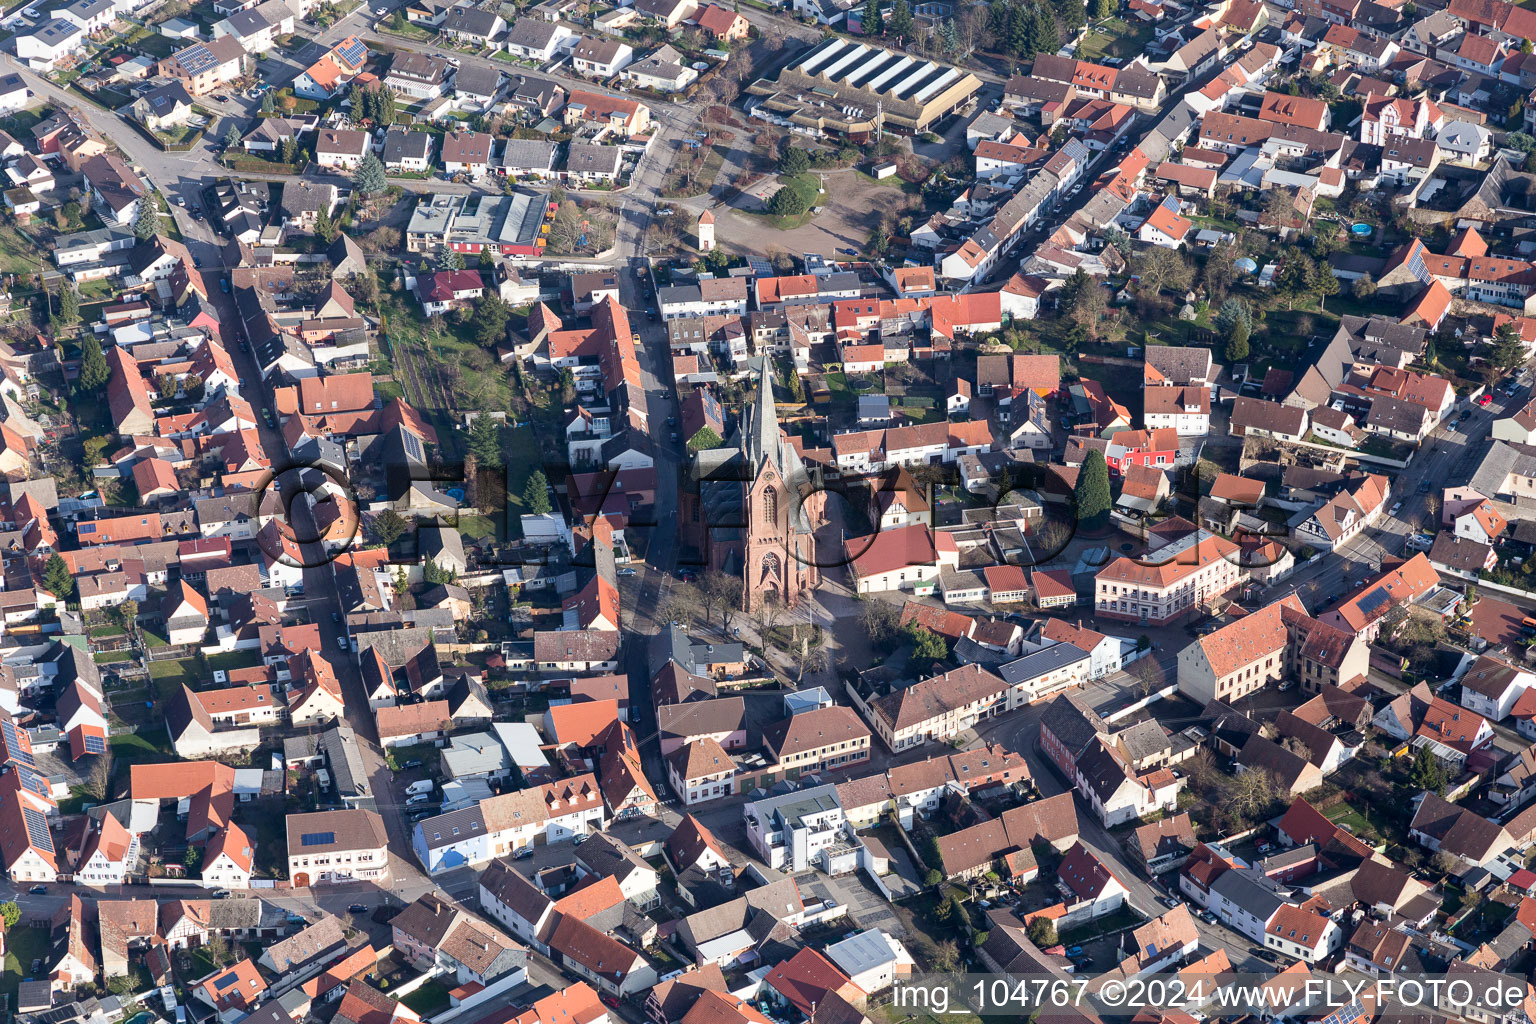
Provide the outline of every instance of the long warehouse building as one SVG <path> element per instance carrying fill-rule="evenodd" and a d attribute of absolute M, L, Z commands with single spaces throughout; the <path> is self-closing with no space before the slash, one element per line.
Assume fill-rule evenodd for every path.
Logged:
<path fill-rule="evenodd" d="M 801 60 L 785 67 L 774 80 L 760 79 L 749 86 L 749 112 L 763 120 L 807 133 L 846 136 L 858 141 L 881 130 L 915 134 L 928 131 L 935 122 L 969 103 L 982 84 L 973 74 L 954 67 L 833 36 L 810 50 Z"/>

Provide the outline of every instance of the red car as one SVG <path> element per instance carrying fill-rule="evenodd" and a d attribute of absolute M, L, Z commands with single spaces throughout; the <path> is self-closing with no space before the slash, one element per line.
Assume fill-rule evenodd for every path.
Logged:
<path fill-rule="evenodd" d="M 1492 398 L 1490 394 L 1484 394 L 1477 399 L 1477 405 L 1485 407 L 1491 404 Z"/>

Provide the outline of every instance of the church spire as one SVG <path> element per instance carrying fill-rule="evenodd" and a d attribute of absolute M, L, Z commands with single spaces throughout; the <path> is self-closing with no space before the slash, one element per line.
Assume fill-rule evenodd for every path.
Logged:
<path fill-rule="evenodd" d="M 784 472 L 780 457 L 780 449 L 782 444 L 773 393 L 769 361 L 764 359 L 759 374 L 757 399 L 748 440 L 748 455 L 753 465 L 760 465 L 763 459 L 771 459 L 781 476 Z"/>

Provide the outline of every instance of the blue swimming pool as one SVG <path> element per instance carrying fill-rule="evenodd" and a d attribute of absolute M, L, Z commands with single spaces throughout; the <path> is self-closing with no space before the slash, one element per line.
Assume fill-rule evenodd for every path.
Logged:
<path fill-rule="evenodd" d="M 1349 228 L 1353 234 L 1360 236 L 1367 236 L 1373 233 L 1374 229 L 1372 225 L 1364 223 L 1356 223 Z"/>

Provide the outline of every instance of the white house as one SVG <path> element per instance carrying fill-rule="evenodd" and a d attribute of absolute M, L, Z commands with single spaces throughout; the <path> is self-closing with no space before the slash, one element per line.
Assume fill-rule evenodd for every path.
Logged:
<path fill-rule="evenodd" d="M 29 32 L 14 39 L 14 46 L 18 58 L 34 70 L 51 70 L 62 58 L 80 51 L 85 45 L 87 34 L 78 24 L 57 16 Z"/>
<path fill-rule="evenodd" d="M 254 861 L 253 844 L 244 831 L 236 824 L 232 822 L 211 838 L 205 848 L 201 874 L 204 886 L 210 888 L 249 889 Z"/>
<path fill-rule="evenodd" d="M 372 146 L 366 131 L 345 129 L 324 129 L 317 133 L 315 148 L 316 163 L 322 168 L 345 171 L 356 169 Z"/>
<path fill-rule="evenodd" d="M 138 858 L 139 846 L 137 838 L 128 832 L 109 811 L 104 814 L 89 831 L 76 866 L 75 879 L 77 883 L 95 888 L 123 884 L 129 871 L 134 868 Z"/>
<path fill-rule="evenodd" d="M 1536 674 L 1499 659 L 1485 655 L 1474 661 L 1461 678 L 1461 706 L 1471 710 L 1493 722 L 1500 722 L 1509 715 L 1522 694 L 1536 683 Z"/>

